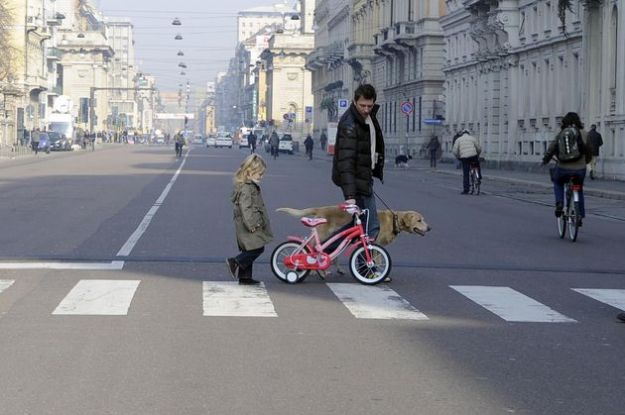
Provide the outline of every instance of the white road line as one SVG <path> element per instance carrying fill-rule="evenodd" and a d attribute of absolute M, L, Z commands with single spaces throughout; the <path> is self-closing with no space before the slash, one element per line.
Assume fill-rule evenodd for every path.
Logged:
<path fill-rule="evenodd" d="M 625 311 L 625 289 L 572 289 L 579 293 L 592 298 L 596 300 L 614 307 L 619 309 Z"/>
<path fill-rule="evenodd" d="M 113 261 L 109 263 L 83 262 L 0 262 L 0 269 L 44 269 L 67 270 L 121 270 L 124 266 L 124 261 Z"/>
<path fill-rule="evenodd" d="M 487 286 L 449 286 L 453 289 L 505 320 L 511 322 L 533 322 L 556 323 L 576 322 L 577 321 L 561 314 L 541 303 L 509 287 Z"/>
<path fill-rule="evenodd" d="M 157 200 L 147 213 L 141 222 L 133 233 L 124 244 L 117 254 L 117 256 L 128 256 L 132 251 L 148 227 L 160 207 L 161 207 L 183 168 L 189 154 L 190 150 L 186 152 L 186 153 L 179 167 Z"/>
<path fill-rule="evenodd" d="M 256 286 L 239 285 L 238 282 L 215 282 L 203 281 L 203 316 L 226 316 L 249 317 L 277 317 L 273 304 L 263 283 Z"/>
<path fill-rule="evenodd" d="M 126 315 L 136 290 L 140 282 L 139 280 L 80 280 L 73 288 L 57 307 L 52 314 L 59 315 Z"/>
<path fill-rule="evenodd" d="M 14 280 L 0 280 L 0 293 L 1 293 L 8 288 L 14 283 Z"/>
<path fill-rule="evenodd" d="M 399 319 L 422 320 L 428 320 L 428 317 L 422 313 L 401 297 L 393 290 L 385 286 L 366 286 L 357 284 L 343 283 L 327 283 L 328 286 L 338 298 L 356 318 L 365 319 Z"/>

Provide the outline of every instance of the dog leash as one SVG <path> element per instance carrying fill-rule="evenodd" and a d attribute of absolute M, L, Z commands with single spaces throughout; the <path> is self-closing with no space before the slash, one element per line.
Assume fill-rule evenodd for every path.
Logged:
<path fill-rule="evenodd" d="M 382 203 L 392 214 L 393 218 L 393 234 L 397 236 L 400 232 L 398 215 L 397 214 L 394 210 L 390 208 L 386 202 L 374 191 L 373 192 L 374 194 Z"/>

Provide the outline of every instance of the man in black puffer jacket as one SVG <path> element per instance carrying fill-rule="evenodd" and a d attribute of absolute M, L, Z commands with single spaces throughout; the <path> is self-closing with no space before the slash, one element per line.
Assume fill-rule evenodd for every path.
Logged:
<path fill-rule="evenodd" d="M 384 151 L 384 143 L 382 131 L 376 118 L 376 114 L 379 108 L 375 103 L 377 96 L 374 87 L 368 84 L 358 86 L 354 94 L 354 100 L 347 111 L 343 115 L 339 121 L 334 152 L 332 171 L 332 181 L 340 187 L 347 203 L 356 203 L 360 208 L 369 210 L 368 231 L 369 235 L 375 239 L 380 229 L 373 190 L 373 178 L 377 177 L 383 183 Z"/>

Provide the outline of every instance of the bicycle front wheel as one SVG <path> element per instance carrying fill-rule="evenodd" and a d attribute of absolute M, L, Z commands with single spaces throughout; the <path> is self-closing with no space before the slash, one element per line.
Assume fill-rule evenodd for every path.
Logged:
<path fill-rule="evenodd" d="M 285 264 L 285 259 L 297 252 L 300 248 L 300 244 L 288 241 L 277 246 L 274 250 L 271 256 L 271 267 L 275 276 L 282 281 L 290 283 L 301 282 L 307 277 L 309 270 L 290 269 Z M 294 272 L 297 277 L 293 282 L 293 278 L 288 278 L 290 273 Z"/>
<path fill-rule="evenodd" d="M 559 235 L 561 239 L 565 237 L 567 224 L 567 219 L 565 213 L 563 212 L 560 217 L 556 217 L 558 230 Z"/>
<path fill-rule="evenodd" d="M 572 242 L 575 242 L 577 238 L 579 229 L 579 202 L 574 202 L 570 208 L 567 217 L 568 226 L 569 238 Z"/>
<path fill-rule="evenodd" d="M 365 247 L 362 246 L 354 250 L 350 258 L 350 270 L 355 279 L 361 283 L 367 285 L 373 285 L 383 281 L 389 274 L 392 266 L 390 256 L 385 249 L 378 245 L 372 244 L 369 249 L 370 256 L 373 262 L 371 266 L 367 265 Z"/>

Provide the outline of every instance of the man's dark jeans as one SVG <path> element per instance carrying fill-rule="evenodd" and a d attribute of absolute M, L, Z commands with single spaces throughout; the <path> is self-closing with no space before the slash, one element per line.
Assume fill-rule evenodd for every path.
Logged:
<path fill-rule="evenodd" d="M 472 156 L 474 157 L 462 158 L 460 160 L 462 164 L 463 174 L 463 192 L 469 192 L 469 174 L 470 168 L 472 163 L 477 163 L 478 167 L 478 173 L 480 178 L 482 177 L 481 168 L 479 164 L 479 160 L 478 156 Z"/>

